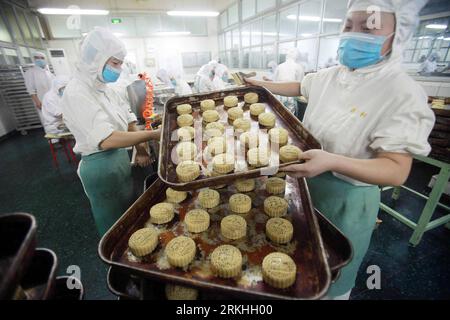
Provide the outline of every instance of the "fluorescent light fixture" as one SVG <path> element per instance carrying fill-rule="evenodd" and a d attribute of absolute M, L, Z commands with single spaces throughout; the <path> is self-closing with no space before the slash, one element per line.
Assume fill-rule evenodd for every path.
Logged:
<path fill-rule="evenodd" d="M 303 16 L 289 15 L 285 18 L 292 20 L 296 20 L 297 19 L 301 21 L 318 22 L 320 22 L 321 18 L 317 16 Z M 325 22 L 329 22 L 340 23 L 344 20 L 336 18 L 324 18 L 323 21 Z"/>
<path fill-rule="evenodd" d="M 219 15 L 219 12 L 211 11 L 167 11 L 167 15 L 172 16 L 182 16 L 201 17 L 215 17 Z"/>
<path fill-rule="evenodd" d="M 189 35 L 192 33 L 188 31 L 161 31 L 159 32 L 155 32 L 154 35 L 161 36 L 178 36 Z"/>
<path fill-rule="evenodd" d="M 82 9 L 56 8 L 55 8 L 40 8 L 36 10 L 42 14 L 51 15 L 108 15 L 110 11 L 106 10 Z"/>
<path fill-rule="evenodd" d="M 447 29 L 447 25 L 441 24 L 428 24 L 430 25 L 426 25 L 427 30 L 428 29 L 432 29 L 443 30 Z"/>

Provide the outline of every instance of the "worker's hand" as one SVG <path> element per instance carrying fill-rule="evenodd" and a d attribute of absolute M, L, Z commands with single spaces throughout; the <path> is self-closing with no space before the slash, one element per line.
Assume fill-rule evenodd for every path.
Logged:
<path fill-rule="evenodd" d="M 302 153 L 299 157 L 300 160 L 305 160 L 305 163 L 292 165 L 282 168 L 279 170 L 285 172 L 289 175 L 297 178 L 301 178 L 306 177 L 308 178 L 317 176 L 323 173 L 328 171 L 332 171 L 336 161 L 334 155 L 330 153 L 320 150 L 310 150 Z"/>
<path fill-rule="evenodd" d="M 263 80 L 266 81 L 273 81 L 273 80 L 265 76 L 263 76 Z"/>
<path fill-rule="evenodd" d="M 151 159 L 149 154 L 144 150 L 140 150 L 139 148 L 139 151 L 137 151 L 135 159 L 135 164 L 141 167 L 146 167 L 150 165 L 151 163 Z"/>
<path fill-rule="evenodd" d="M 36 108 L 39 108 L 37 109 L 42 110 L 42 105 L 41 101 L 37 101 L 35 102 Z"/>
<path fill-rule="evenodd" d="M 161 135 L 161 128 L 156 129 L 151 131 L 153 133 L 152 140 L 158 140 L 159 142 Z"/>
<path fill-rule="evenodd" d="M 244 78 L 244 81 L 249 84 L 252 85 L 256 86 L 260 86 L 260 84 L 258 80 L 254 78 Z"/>

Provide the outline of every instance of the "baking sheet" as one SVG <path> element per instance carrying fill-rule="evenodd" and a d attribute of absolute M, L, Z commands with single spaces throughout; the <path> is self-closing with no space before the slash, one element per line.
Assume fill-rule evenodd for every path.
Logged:
<path fill-rule="evenodd" d="M 288 177 L 285 197 L 289 202 L 289 214 L 285 217 L 292 222 L 295 230 L 293 240 L 288 245 L 275 245 L 268 241 L 265 235 L 265 223 L 268 218 L 262 211 L 263 200 L 270 195 L 262 188 L 266 178 L 258 178 L 256 192 L 247 193 L 252 199 L 253 207 L 250 213 L 245 216 L 248 225 L 247 236 L 244 240 L 230 241 L 223 238 L 220 233 L 220 220 L 229 213 L 228 202 L 229 197 L 236 192 L 233 185 L 219 191 L 221 198 L 221 203 L 217 208 L 210 210 L 211 224 L 209 230 L 200 234 L 190 234 L 186 229 L 183 222 L 184 216 L 189 210 L 199 207 L 196 197 L 199 191 L 192 191 L 189 197 L 176 210 L 176 215 L 173 221 L 160 229 L 159 244 L 154 253 L 142 259 L 135 258 L 128 249 L 128 240 L 132 233 L 148 224 L 150 207 L 155 204 L 164 200 L 167 186 L 159 179 L 147 190 L 103 237 L 99 246 L 99 253 L 102 259 L 110 265 L 124 269 L 133 274 L 156 280 L 173 282 L 203 289 L 223 291 L 232 295 L 266 298 L 293 299 L 318 299 L 327 292 L 331 279 L 331 274 L 321 237 L 318 223 L 313 213 L 304 179 L 295 179 Z M 297 281 L 292 287 L 283 290 L 273 288 L 263 282 L 260 267 L 264 257 L 272 251 L 287 252 L 297 264 Z M 215 277 L 210 270 L 209 255 L 215 247 L 226 243 L 233 244 L 241 250 L 244 260 L 242 275 L 235 279 L 223 279 Z M 186 270 L 169 266 L 164 254 L 164 246 L 177 235 L 189 235 L 197 244 L 197 255 Z"/>
<path fill-rule="evenodd" d="M 207 161 L 200 151 L 196 160 L 202 165 L 201 176 L 194 181 L 185 183 L 179 182 L 175 172 L 176 166 L 171 155 L 178 142 L 174 133 L 179 128 L 176 121 L 178 115 L 175 108 L 179 105 L 187 103 L 192 105 L 195 124 L 196 136 L 194 142 L 199 150 L 205 150 L 207 142 L 202 135 L 202 118 L 200 112 L 200 102 L 208 98 L 216 101 L 216 109 L 221 117 L 219 121 L 225 125 L 226 129 L 234 127 L 228 121 L 227 109 L 223 106 L 223 98 L 232 94 L 239 98 L 239 105 L 244 111 L 244 118 L 252 120 L 252 131 L 260 133 L 260 140 L 267 139 L 267 129 L 260 127 L 257 118 L 250 116 L 249 105 L 244 102 L 244 94 L 254 92 L 258 94 L 260 103 L 264 103 L 266 107 L 266 112 L 270 112 L 276 115 L 276 127 L 287 129 L 289 136 L 289 144 L 295 145 L 304 151 L 312 149 L 321 149 L 320 143 L 311 135 L 297 118 L 287 109 L 264 87 L 241 87 L 204 94 L 199 94 L 187 96 L 175 97 L 166 102 L 163 120 L 163 131 L 161 136 L 160 153 L 158 168 L 158 175 L 163 181 L 174 189 L 187 191 L 201 188 L 207 186 L 216 186 L 222 184 L 228 184 L 239 178 L 252 178 L 261 176 L 261 169 L 250 169 L 246 161 L 246 151 L 239 141 L 239 134 L 235 139 L 235 143 L 228 141 L 228 151 L 232 148 L 236 151 L 240 150 L 245 158 L 236 157 L 234 173 L 215 177 L 210 176 L 212 169 L 211 163 Z M 281 164 L 277 163 L 278 155 L 278 150 L 271 153 L 270 167 L 282 167 L 290 164 Z"/>

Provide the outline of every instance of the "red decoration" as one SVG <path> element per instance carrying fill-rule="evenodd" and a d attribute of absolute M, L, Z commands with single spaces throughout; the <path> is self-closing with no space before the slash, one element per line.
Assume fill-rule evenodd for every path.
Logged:
<path fill-rule="evenodd" d="M 142 115 L 145 121 L 145 128 L 148 130 L 152 130 L 152 125 L 151 127 L 153 113 L 154 99 L 154 87 L 150 77 L 145 73 L 141 73 L 143 74 L 139 74 L 139 79 L 144 80 L 146 86 L 147 92 L 145 101 L 145 105 L 142 112 Z"/>

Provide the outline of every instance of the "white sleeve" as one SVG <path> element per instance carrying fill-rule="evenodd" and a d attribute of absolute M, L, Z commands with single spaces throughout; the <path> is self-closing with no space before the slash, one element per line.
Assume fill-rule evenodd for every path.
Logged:
<path fill-rule="evenodd" d="M 64 119 L 70 130 L 70 126 L 76 126 L 77 130 L 83 134 L 91 148 L 95 149 L 99 148 L 100 143 L 110 136 L 114 130 L 114 127 L 111 120 L 94 99 L 85 94 L 69 95 L 66 91 L 62 102 L 65 106 L 63 111 Z"/>
<path fill-rule="evenodd" d="M 316 73 L 310 73 L 304 77 L 301 83 L 301 94 L 307 99 L 309 99 L 309 95 L 314 77 L 315 77 Z"/>
<path fill-rule="evenodd" d="M 37 94 L 37 91 L 34 79 L 34 76 L 32 72 L 32 69 L 30 69 L 24 73 L 25 86 L 26 86 L 27 91 L 30 95 L 35 94 Z"/>
<path fill-rule="evenodd" d="M 416 93 L 410 93 L 407 97 L 403 96 L 399 99 L 397 104 L 392 107 L 396 109 L 391 115 L 387 115 L 376 127 L 370 136 L 371 143 L 370 148 L 376 152 L 388 152 L 409 153 L 415 155 L 427 156 L 431 150 L 430 144 L 428 142 L 428 138 L 434 126 L 435 120 L 435 116 L 433 112 L 427 104 L 426 95 Z"/>

